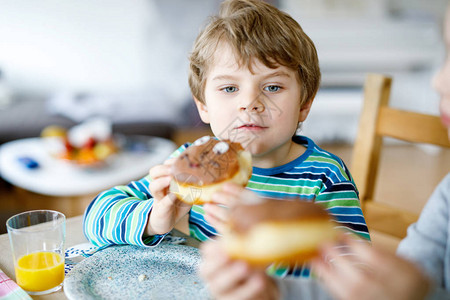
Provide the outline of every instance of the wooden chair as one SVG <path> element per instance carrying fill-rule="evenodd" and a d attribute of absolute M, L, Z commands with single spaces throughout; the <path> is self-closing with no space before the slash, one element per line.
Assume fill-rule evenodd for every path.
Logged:
<path fill-rule="evenodd" d="M 447 131 L 442 124 L 439 117 L 430 115 L 396 109 L 389 107 L 389 101 L 392 78 L 378 74 L 368 74 L 364 87 L 364 102 L 359 123 L 359 129 L 353 150 L 351 165 L 351 171 L 360 194 L 362 208 L 369 228 L 384 233 L 401 238 L 405 237 L 408 226 L 417 220 L 418 215 L 402 209 L 375 201 L 374 194 L 380 157 L 383 146 L 383 137 L 389 137 L 413 143 L 423 143 L 432 144 L 444 147 L 450 147 Z"/>

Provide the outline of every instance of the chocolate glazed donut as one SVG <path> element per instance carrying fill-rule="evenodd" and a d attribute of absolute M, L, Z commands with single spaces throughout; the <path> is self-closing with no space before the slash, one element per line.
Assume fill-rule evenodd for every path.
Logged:
<path fill-rule="evenodd" d="M 245 186 L 252 173 L 251 156 L 249 152 L 244 150 L 239 143 L 234 143 L 228 140 L 218 140 L 208 136 L 204 136 L 196 141 L 189 147 L 177 158 L 172 167 L 173 180 L 170 185 L 170 192 L 176 194 L 179 199 L 190 204 L 201 204 L 211 202 L 211 197 L 213 193 L 221 188 L 224 183 L 229 181 Z"/>

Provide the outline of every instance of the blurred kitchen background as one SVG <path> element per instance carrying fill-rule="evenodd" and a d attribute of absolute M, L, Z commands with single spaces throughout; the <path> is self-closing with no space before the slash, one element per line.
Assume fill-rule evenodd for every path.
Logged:
<path fill-rule="evenodd" d="M 131 133 L 158 135 L 170 137 L 179 126 L 199 126 L 199 121 L 194 111 L 187 83 L 187 56 L 199 28 L 210 14 L 216 11 L 221 1 L 217 0 L 82 0 L 78 1 L 60 0 L 1 0 L 0 5 L 0 143 L 19 138 L 38 135 L 43 126 L 49 124 L 74 125 L 92 116 L 103 115 L 112 119 L 116 130 Z M 379 72 L 393 75 L 395 79 L 392 93 L 393 105 L 437 114 L 437 96 L 430 86 L 430 79 L 444 56 L 440 22 L 447 0 L 277 0 L 272 2 L 292 15 L 301 25 L 317 46 L 322 72 L 322 86 L 308 120 L 303 127 L 303 132 L 320 142 L 352 142 L 355 136 L 362 95 L 362 83 L 367 72 Z"/>

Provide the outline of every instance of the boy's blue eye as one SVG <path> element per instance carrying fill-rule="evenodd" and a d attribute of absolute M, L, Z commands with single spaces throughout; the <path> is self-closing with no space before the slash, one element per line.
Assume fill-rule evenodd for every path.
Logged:
<path fill-rule="evenodd" d="M 226 87 L 222 89 L 227 93 L 232 93 L 237 91 L 237 88 L 233 86 L 228 86 L 230 87 Z"/>
<path fill-rule="evenodd" d="M 276 92 L 280 90 L 280 86 L 272 85 L 265 87 L 264 90 L 270 92 Z"/>

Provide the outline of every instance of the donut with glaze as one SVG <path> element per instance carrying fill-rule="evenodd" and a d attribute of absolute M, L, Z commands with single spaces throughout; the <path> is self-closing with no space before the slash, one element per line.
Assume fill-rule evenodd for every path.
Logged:
<path fill-rule="evenodd" d="M 252 172 L 251 154 L 243 149 L 239 143 L 235 143 L 228 140 L 218 140 L 209 136 L 204 136 L 196 141 L 183 152 L 179 155 L 172 166 L 172 171 L 173 179 L 170 184 L 169 190 L 176 195 L 182 201 L 189 204 L 202 204 L 210 202 L 213 193 L 221 189 L 226 182 L 233 182 L 240 185 L 245 186 L 251 176 Z"/>
<path fill-rule="evenodd" d="M 254 204 L 239 204 L 230 211 L 229 229 L 223 236 L 226 251 L 232 258 L 245 260 L 254 265 L 268 265 L 272 263 L 279 263 L 290 266 L 309 260 L 318 254 L 320 245 L 325 242 L 336 239 L 337 234 L 333 220 L 326 210 L 317 204 L 299 200 L 290 200 L 268 199 L 262 202 Z"/>

